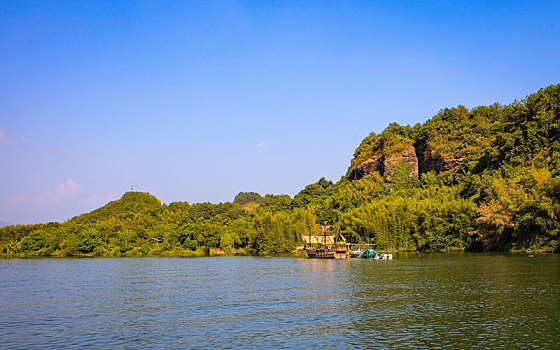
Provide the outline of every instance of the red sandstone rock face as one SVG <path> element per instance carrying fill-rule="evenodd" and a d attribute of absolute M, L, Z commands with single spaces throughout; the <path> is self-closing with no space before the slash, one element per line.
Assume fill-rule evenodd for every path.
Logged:
<path fill-rule="evenodd" d="M 439 153 L 426 142 L 419 142 L 415 144 L 417 153 L 419 173 L 425 173 L 431 171 L 435 171 L 437 174 L 445 171 L 451 170 L 463 163 L 465 157 L 461 157 L 456 154 L 452 154 L 445 156 Z"/>
<path fill-rule="evenodd" d="M 411 170 L 409 176 L 417 179 L 419 175 L 418 166 L 418 159 L 414 147 L 411 145 L 401 146 L 398 150 L 391 152 L 387 155 L 379 153 L 374 154 L 373 156 L 363 162 L 356 168 L 352 169 L 348 178 L 352 180 L 357 180 L 365 176 L 374 172 L 379 172 L 382 176 L 386 176 L 390 181 L 391 174 L 399 164 L 405 163 L 409 165 Z"/>
<path fill-rule="evenodd" d="M 434 136 L 424 135 L 413 140 L 409 138 L 403 138 L 395 140 L 395 135 L 372 135 L 365 139 L 355 153 L 353 162 L 348 174 L 348 179 L 357 180 L 369 174 L 376 172 L 390 181 L 393 174 L 401 164 L 407 164 L 410 168 L 409 177 L 418 178 L 421 174 L 433 171 L 437 174 L 452 170 L 461 165 L 468 155 L 464 150 L 464 145 L 446 137 L 438 137 L 437 132 Z M 364 160 L 357 164 L 358 160 Z M 401 137 L 397 134 L 396 138 Z"/>
<path fill-rule="evenodd" d="M 351 180 L 358 180 L 365 176 L 374 172 L 379 172 L 382 176 L 384 172 L 384 155 L 376 155 L 370 158 L 363 162 L 356 168 L 352 169 L 348 178 Z"/>
<path fill-rule="evenodd" d="M 397 152 L 391 154 L 385 161 L 385 167 L 387 179 L 391 180 L 390 179 L 391 174 L 397 165 L 404 163 L 410 165 L 410 170 L 409 177 L 418 179 L 419 174 L 418 169 L 418 159 L 414 148 L 412 145 L 408 145 L 404 150 Z"/>

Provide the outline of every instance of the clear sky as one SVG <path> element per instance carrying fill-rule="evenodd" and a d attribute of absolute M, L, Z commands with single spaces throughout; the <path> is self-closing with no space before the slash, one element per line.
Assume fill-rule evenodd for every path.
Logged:
<path fill-rule="evenodd" d="M 442 108 L 463 105 L 468 107 L 511 102 L 550 84 L 560 83 L 560 1 L 178 1 L 46 1 L 4 0 L 0 2 L 0 221 L 19 223 L 61 221 L 92 210 L 122 195 L 132 182 L 137 190 L 150 192 L 166 203 L 178 201 L 219 203 L 232 200 L 239 191 L 293 195 L 322 176 L 337 182 L 346 171 L 355 148 L 369 132 L 380 132 L 391 122 L 407 124 L 423 123 Z"/>

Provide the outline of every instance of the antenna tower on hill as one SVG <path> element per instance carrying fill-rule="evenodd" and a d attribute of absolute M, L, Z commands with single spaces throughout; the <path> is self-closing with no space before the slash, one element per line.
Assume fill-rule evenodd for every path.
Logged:
<path fill-rule="evenodd" d="M 130 184 L 131 192 L 134 192 L 134 186 L 132 183 L 131 186 Z"/>

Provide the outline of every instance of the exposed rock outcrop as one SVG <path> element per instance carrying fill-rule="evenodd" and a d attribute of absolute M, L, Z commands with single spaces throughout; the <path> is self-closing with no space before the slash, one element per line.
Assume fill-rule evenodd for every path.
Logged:
<path fill-rule="evenodd" d="M 357 180 L 371 173 L 376 172 L 390 180 L 392 174 L 400 164 L 408 164 L 410 168 L 410 172 L 409 176 L 417 179 L 419 175 L 418 166 L 418 159 L 414 147 L 411 145 L 399 145 L 399 147 L 394 148 L 386 155 L 380 152 L 377 152 L 369 158 L 362 162 L 356 167 L 351 169 L 348 178 L 351 180 Z"/>
<path fill-rule="evenodd" d="M 415 149 L 412 145 L 401 145 L 403 149 L 396 152 L 392 152 L 389 157 L 386 158 L 384 163 L 385 167 L 385 171 L 384 175 L 390 180 L 391 175 L 396 169 L 398 165 L 403 164 L 408 164 L 410 168 L 409 178 L 410 177 L 418 179 L 419 174 L 418 161 Z"/>
<path fill-rule="evenodd" d="M 352 180 L 358 180 L 365 176 L 374 172 L 379 172 L 382 176 L 385 170 L 384 161 L 384 155 L 378 155 L 364 161 L 357 167 L 352 169 L 348 178 Z"/>
<path fill-rule="evenodd" d="M 399 169 L 404 169 L 400 165 L 405 164 L 410 167 L 409 177 L 418 178 L 421 174 L 433 171 L 437 174 L 448 171 L 452 171 L 463 164 L 469 156 L 479 154 L 484 147 L 488 147 L 490 143 L 491 122 L 461 117 L 461 108 L 450 110 L 443 110 L 431 120 L 422 126 L 418 125 L 414 127 L 406 126 L 401 126 L 395 123 L 390 124 L 381 134 L 372 133 L 364 139 L 356 151 L 347 174 L 348 179 L 357 180 L 376 171 L 387 180 L 391 181 L 392 174 Z M 472 131 L 464 132 L 463 129 Z"/>
<path fill-rule="evenodd" d="M 416 150 L 416 154 L 418 159 L 418 169 L 420 174 L 426 173 L 432 171 L 439 173 L 453 169 L 462 164 L 465 158 L 453 152 L 446 155 L 443 155 L 431 146 L 429 142 L 424 139 L 420 139 L 415 142 L 414 146 Z"/>

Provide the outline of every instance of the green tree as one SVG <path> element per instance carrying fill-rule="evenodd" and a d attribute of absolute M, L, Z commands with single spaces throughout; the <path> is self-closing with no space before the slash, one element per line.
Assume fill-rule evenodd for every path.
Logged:
<path fill-rule="evenodd" d="M 101 245 L 100 233 L 94 228 L 87 228 L 79 232 L 77 236 L 78 241 L 78 245 L 77 247 L 79 252 L 84 253 L 91 253 L 97 246 Z"/>
<path fill-rule="evenodd" d="M 228 230 L 227 230 L 223 232 L 222 233 L 220 239 L 220 248 L 226 252 L 230 252 L 234 247 L 236 245 L 238 245 L 242 242 L 237 234 Z"/>
<path fill-rule="evenodd" d="M 117 232 L 117 236 L 121 245 L 124 245 L 124 248 L 127 249 L 129 248 L 129 243 L 130 243 L 137 237 L 136 232 L 130 229 L 125 229 Z"/>

